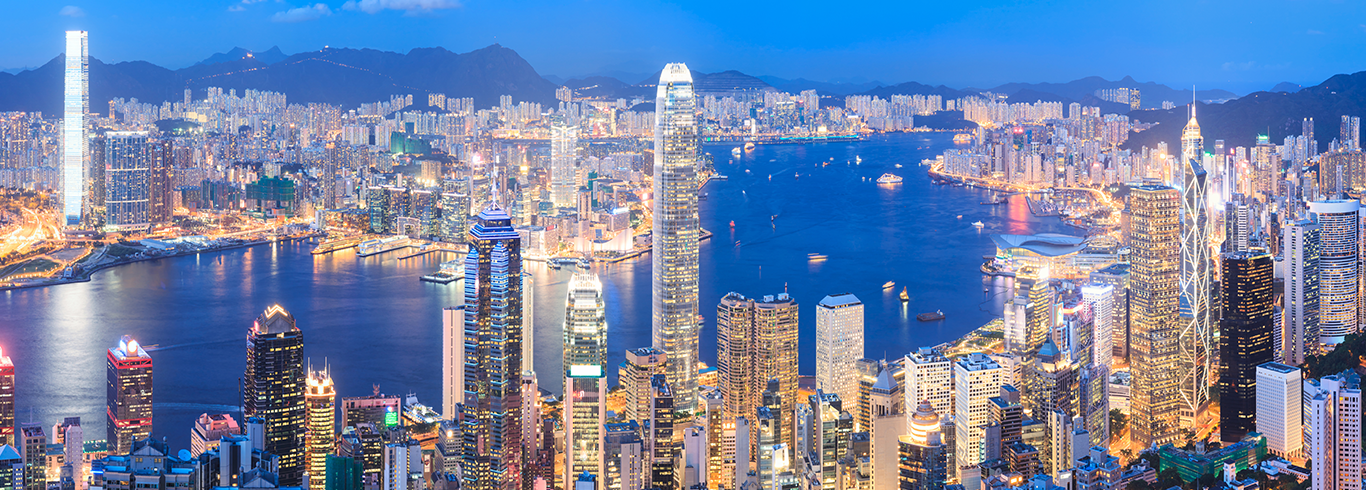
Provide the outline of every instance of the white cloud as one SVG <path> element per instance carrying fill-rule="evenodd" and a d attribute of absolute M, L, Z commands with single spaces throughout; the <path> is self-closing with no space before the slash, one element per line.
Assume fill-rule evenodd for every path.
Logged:
<path fill-rule="evenodd" d="M 326 4 L 318 3 L 312 6 L 299 7 L 276 13 L 270 18 L 274 22 L 278 22 L 291 23 L 315 20 L 332 14 L 331 10 Z"/>
<path fill-rule="evenodd" d="M 64 7 L 59 11 L 59 15 L 63 16 L 74 17 L 84 17 L 85 13 L 82 8 L 75 6 L 69 5 Z"/>
<path fill-rule="evenodd" d="M 242 5 L 231 5 L 233 6 L 229 6 L 227 10 L 231 12 L 240 12 L 246 10 L 244 6 Z"/>
<path fill-rule="evenodd" d="M 343 9 L 350 10 L 356 10 L 371 14 L 384 10 L 399 10 L 408 13 L 424 12 L 443 9 L 452 9 L 460 7 L 460 3 L 455 0 L 350 0 L 343 5 Z"/>

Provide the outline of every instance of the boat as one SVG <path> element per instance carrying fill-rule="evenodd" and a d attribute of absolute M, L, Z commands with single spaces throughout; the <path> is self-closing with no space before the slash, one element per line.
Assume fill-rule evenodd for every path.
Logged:
<path fill-rule="evenodd" d="M 734 245 L 736 246 L 734 247 L 739 247 L 741 245 L 741 241 L 739 241 L 737 240 Z"/>
<path fill-rule="evenodd" d="M 860 156 L 856 155 L 856 157 L 854 161 L 855 165 L 857 165 L 861 164 L 862 161 Z"/>
<path fill-rule="evenodd" d="M 979 229 L 983 228 L 984 224 L 980 221 L 975 221 L 977 222 L 972 223 L 973 226 Z"/>
<path fill-rule="evenodd" d="M 794 179 L 799 179 L 800 175 L 799 173 L 794 172 Z"/>
<path fill-rule="evenodd" d="M 383 238 L 364 241 L 358 245 L 358 256 L 365 257 L 387 252 L 395 250 L 409 246 L 411 240 L 406 236 L 393 236 Z"/>
<path fill-rule="evenodd" d="M 740 158 L 742 153 L 742 151 L 741 147 L 736 146 L 738 147 L 733 148 L 731 152 L 732 156 L 735 158 Z"/>
<path fill-rule="evenodd" d="M 752 173 L 750 169 L 746 169 L 745 172 L 747 175 Z"/>
<path fill-rule="evenodd" d="M 917 320 L 924 322 L 927 322 L 943 320 L 945 316 L 941 310 L 937 310 L 934 312 L 921 313 L 916 315 Z"/>
<path fill-rule="evenodd" d="M 961 220 L 964 217 L 961 215 L 957 215 L 957 217 L 956 218 Z"/>
<path fill-rule="evenodd" d="M 439 270 L 433 274 L 425 275 L 420 277 L 421 281 L 446 284 L 460 280 L 464 278 L 463 260 L 453 260 L 451 261 L 443 262 Z"/>
<path fill-rule="evenodd" d="M 895 164 L 894 167 L 897 168 L 901 168 L 903 167 L 902 164 Z"/>
<path fill-rule="evenodd" d="M 953 138 L 953 143 L 958 144 L 964 144 L 972 142 L 972 135 L 968 133 L 958 133 Z"/>
<path fill-rule="evenodd" d="M 729 223 L 730 228 L 733 229 L 735 228 L 735 223 L 732 219 Z"/>
<path fill-rule="evenodd" d="M 877 184 L 898 184 L 902 183 L 904 179 L 902 177 L 894 175 L 890 173 L 885 173 L 877 179 Z"/>
<path fill-rule="evenodd" d="M 899 295 L 900 300 L 904 303 L 908 302 L 909 300 L 909 296 L 905 286 L 902 291 Z"/>
<path fill-rule="evenodd" d="M 744 146 L 744 150 L 747 151 L 751 151 L 755 149 L 755 144 L 752 142 L 746 142 Z"/>
<path fill-rule="evenodd" d="M 952 183 L 953 188 L 954 187 L 963 187 L 966 185 L 962 182 L 958 182 L 956 181 Z"/>
<path fill-rule="evenodd" d="M 889 289 L 893 288 L 895 284 L 894 281 L 888 281 L 882 285 L 882 289 Z"/>
<path fill-rule="evenodd" d="M 808 253 L 808 261 L 816 261 L 825 260 L 827 257 L 827 255 L 819 253 Z"/>

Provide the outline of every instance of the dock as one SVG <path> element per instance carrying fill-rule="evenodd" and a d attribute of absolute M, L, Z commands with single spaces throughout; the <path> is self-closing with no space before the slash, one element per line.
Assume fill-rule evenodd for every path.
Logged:
<path fill-rule="evenodd" d="M 443 246 L 428 245 L 425 249 L 420 248 L 417 251 L 398 257 L 398 260 L 403 260 L 417 257 L 437 252 L 442 252 L 461 253 L 461 251 Z M 410 248 L 414 248 L 417 246 L 410 246 Z"/>

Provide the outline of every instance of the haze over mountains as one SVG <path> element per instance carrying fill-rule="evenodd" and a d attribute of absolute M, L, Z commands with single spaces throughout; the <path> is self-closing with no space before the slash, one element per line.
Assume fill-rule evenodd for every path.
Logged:
<path fill-rule="evenodd" d="M 150 103 L 182 100 L 187 87 L 201 97 L 203 88 L 214 86 L 242 91 L 248 88 L 286 93 L 293 103 L 323 102 L 353 108 L 362 103 L 386 100 L 392 95 L 438 92 L 451 97 L 473 97 L 478 108 L 497 105 L 499 95 L 512 95 L 515 100 L 554 104 L 558 77 L 544 77 L 513 50 L 496 44 L 466 53 L 454 53 L 443 48 L 419 48 L 402 53 L 363 49 L 332 48 L 288 55 L 274 47 L 260 52 L 239 48 L 215 54 L 193 66 L 172 70 L 141 61 L 109 64 L 90 58 L 90 97 L 92 112 L 106 112 L 109 100 L 120 96 Z M 1192 91 L 1126 77 L 1115 81 L 1089 77 L 1064 83 L 1011 83 L 985 89 L 925 85 L 913 81 L 890 85 L 879 82 L 828 82 L 749 75 L 733 70 L 714 73 L 692 72 L 698 93 L 724 95 L 741 91 L 778 90 L 794 93 L 812 89 L 827 97 L 822 104 L 840 105 L 844 95 L 935 94 L 947 99 L 989 92 L 1007 95 L 1011 102 L 1053 101 L 1102 107 L 1105 112 L 1127 113 L 1139 121 L 1160 123 L 1153 129 L 1134 135 L 1127 146 L 1155 146 L 1157 141 L 1176 141 L 1186 118 L 1186 106 Z M 1279 84 L 1270 92 L 1258 92 L 1241 97 L 1220 89 L 1201 89 L 1197 94 L 1201 101 L 1225 101 L 1221 104 L 1200 104 L 1199 115 L 1207 140 L 1224 139 L 1231 145 L 1251 145 L 1257 133 L 1269 133 L 1274 142 L 1299 132 L 1299 119 L 1313 116 L 1319 123 L 1320 148 L 1324 148 L 1336 133 L 1337 117 L 1344 114 L 1360 115 L 1366 107 L 1366 72 L 1334 76 L 1320 85 L 1305 88 L 1288 82 Z M 59 55 L 41 67 L 16 73 L 0 73 L 0 111 L 40 111 L 54 115 L 61 112 L 63 56 Z M 633 81 L 601 75 L 561 81 L 581 96 L 646 100 L 638 109 L 651 109 L 658 73 Z M 1100 101 L 1095 90 L 1122 87 L 1140 89 L 1144 110 L 1130 112 L 1126 105 Z M 1154 109 L 1167 100 L 1179 105 L 1173 110 Z"/>

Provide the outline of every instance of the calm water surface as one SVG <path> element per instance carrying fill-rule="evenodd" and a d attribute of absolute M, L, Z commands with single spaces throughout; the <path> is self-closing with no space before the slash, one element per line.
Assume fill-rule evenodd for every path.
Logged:
<path fill-rule="evenodd" d="M 0 345 L 16 365 L 18 419 L 50 425 L 65 416 L 80 416 L 93 438 L 104 438 L 105 350 L 126 333 L 149 345 L 155 364 L 155 437 L 167 437 L 174 447 L 187 447 L 190 427 L 200 413 L 235 412 L 240 402 L 238 383 L 245 366 L 245 334 L 254 317 L 276 301 L 294 314 L 305 337 L 305 353 L 314 366 L 330 365 L 340 396 L 367 396 L 376 384 L 387 394 L 414 394 L 440 409 L 440 309 L 461 303 L 459 287 L 425 283 L 417 279 L 449 258 L 436 254 L 400 261 L 397 252 L 359 259 L 352 250 L 314 258 L 308 244 L 280 244 L 125 265 L 97 273 L 90 283 L 0 293 Z M 706 147 L 729 180 L 709 183 L 701 207 L 702 225 L 717 235 L 701 245 L 701 312 L 708 321 L 700 336 L 703 361 L 715 362 L 715 304 L 730 290 L 752 297 L 788 291 L 801 305 L 800 372 L 814 373 L 814 305 L 827 294 L 853 292 L 866 304 L 867 357 L 899 356 L 916 347 L 948 341 L 1000 315 L 1007 284 L 978 273 L 982 255 L 993 253 L 990 233 L 1071 232 L 1055 219 L 1034 219 L 1021 201 L 1007 206 L 980 206 L 986 192 L 930 184 L 918 162 L 953 146 L 948 134 L 899 134 L 847 144 L 761 146 L 731 162 L 729 145 Z M 603 278 L 608 309 L 610 366 L 620 363 L 625 349 L 650 345 L 650 256 L 596 268 Z M 572 270 L 553 271 L 536 262 L 526 264 L 535 277 L 535 364 L 543 387 L 558 393 L 564 295 Z M 906 177 L 900 186 L 878 186 L 872 181 L 886 171 Z M 946 321 L 920 324 L 914 314 L 942 308 Z M 904 307 L 896 295 L 906 285 L 912 300 Z M 826 254 L 825 261 L 808 262 L 808 253 Z M 970 224 L 978 219 L 987 225 L 980 232 Z M 896 282 L 894 290 L 880 288 L 887 280 Z"/>

